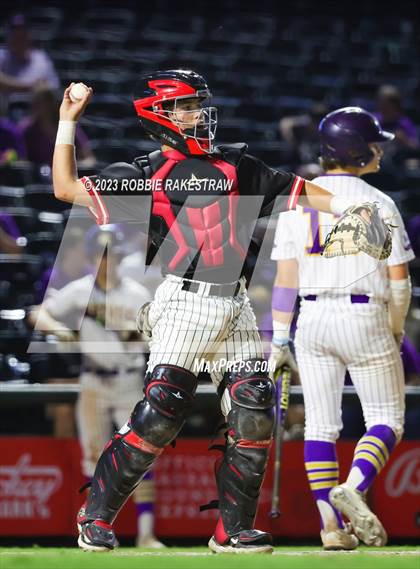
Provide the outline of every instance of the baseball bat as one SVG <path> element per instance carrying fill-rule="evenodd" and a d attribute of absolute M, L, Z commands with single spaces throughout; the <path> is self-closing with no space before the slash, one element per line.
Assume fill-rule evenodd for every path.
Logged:
<path fill-rule="evenodd" d="M 285 420 L 289 403 L 289 399 L 291 375 L 291 368 L 287 365 L 283 365 L 280 369 L 278 373 L 276 385 L 276 419 L 274 437 L 274 454 L 273 477 L 273 483 L 271 509 L 268 517 L 275 518 L 281 516 L 280 503 L 280 492 L 281 472 L 282 452 L 284 429 Z"/>

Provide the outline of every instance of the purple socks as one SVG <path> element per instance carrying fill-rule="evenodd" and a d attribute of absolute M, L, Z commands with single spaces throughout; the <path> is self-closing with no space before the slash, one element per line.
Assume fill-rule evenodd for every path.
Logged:
<path fill-rule="evenodd" d="M 340 513 L 330 504 L 328 496 L 330 490 L 338 484 L 339 474 L 335 443 L 322 441 L 306 440 L 304 446 L 304 450 L 305 466 L 310 487 L 317 504 L 320 513 L 321 521 L 321 527 L 329 531 L 337 528 L 343 528 L 344 524 Z"/>
<path fill-rule="evenodd" d="M 365 491 L 369 488 L 377 474 L 380 472 L 385 465 L 396 442 L 396 437 L 392 429 L 385 425 L 375 425 L 369 429 L 365 435 L 360 439 L 355 449 L 353 461 L 347 482 L 351 487 L 361 492 Z"/>
<path fill-rule="evenodd" d="M 339 469 L 337 460 L 335 443 L 315 440 L 306 440 L 304 446 L 305 466 L 310 487 L 319 509 L 321 520 L 321 527 L 327 531 L 345 527 L 340 513 L 330 504 L 328 496 L 331 489 L 339 483 Z M 375 425 L 369 429 L 359 441 L 355 449 L 353 461 L 347 481 L 348 485 L 354 489 L 363 492 L 369 488 L 377 475 L 385 465 L 396 443 L 396 437 L 392 429 L 385 425 Z"/>

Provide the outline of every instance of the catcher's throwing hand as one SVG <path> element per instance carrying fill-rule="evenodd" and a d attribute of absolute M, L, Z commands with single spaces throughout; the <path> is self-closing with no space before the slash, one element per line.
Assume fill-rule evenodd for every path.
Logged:
<path fill-rule="evenodd" d="M 89 87 L 83 84 L 86 88 L 85 94 L 77 102 L 73 102 L 70 98 L 70 91 L 74 83 L 72 83 L 65 89 L 60 109 L 59 116 L 61 121 L 77 121 L 83 113 L 92 96 L 93 90 Z"/>
<path fill-rule="evenodd" d="M 271 351 L 269 359 L 269 374 L 270 378 L 274 380 L 277 376 L 277 372 L 282 366 L 286 364 L 290 367 L 293 372 L 298 372 L 298 368 L 294 357 L 290 349 L 289 343 L 280 344 L 276 344 L 272 341 L 271 347 Z"/>
<path fill-rule="evenodd" d="M 328 258 L 338 256 L 356 254 L 362 251 L 374 258 L 381 260 L 385 260 L 390 256 L 392 248 L 392 226 L 389 222 L 388 216 L 382 217 L 376 204 L 372 203 L 365 203 L 348 208 L 327 236 L 324 246 L 323 256 Z"/>

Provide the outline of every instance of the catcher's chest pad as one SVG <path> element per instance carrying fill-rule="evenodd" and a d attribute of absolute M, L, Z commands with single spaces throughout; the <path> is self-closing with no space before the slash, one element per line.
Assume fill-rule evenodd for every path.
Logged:
<path fill-rule="evenodd" d="M 217 266 L 227 268 L 239 262 L 237 251 L 239 248 L 237 244 L 239 224 L 232 230 L 232 196 L 237 193 L 237 167 L 247 147 L 243 144 L 220 146 L 215 154 L 207 157 L 199 157 L 189 156 L 179 160 L 169 158 L 159 150 L 144 157 L 138 158 L 133 164 L 142 169 L 146 178 L 161 179 L 160 187 L 165 191 L 152 191 L 152 219 L 151 226 L 154 245 L 158 247 L 163 264 L 168 266 L 171 272 L 181 272 L 194 265 L 199 271 L 202 264 L 209 268 Z M 215 233 L 218 235 L 217 244 L 218 254 L 213 247 Z M 180 259 L 179 247 L 185 252 Z M 175 264 L 174 257 L 179 260 Z M 164 245 L 160 246 L 164 240 L 166 236 Z"/>
<path fill-rule="evenodd" d="M 169 159 L 159 150 L 135 159 L 133 164 L 142 171 L 146 179 L 154 178 L 161 180 L 161 185 L 167 198 L 174 208 L 181 206 L 188 200 L 188 207 L 205 207 L 214 202 L 221 196 L 229 194 L 236 189 L 236 169 L 248 145 L 240 143 L 222 146 L 218 147 L 215 153 L 209 156 L 202 157 L 188 156 L 172 164 L 168 172 L 167 163 Z M 158 199 L 152 192 L 154 202 Z"/>

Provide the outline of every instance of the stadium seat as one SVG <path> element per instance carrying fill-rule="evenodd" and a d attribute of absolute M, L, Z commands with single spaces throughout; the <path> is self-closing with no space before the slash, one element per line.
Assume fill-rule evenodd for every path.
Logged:
<path fill-rule="evenodd" d="M 33 255 L 23 254 L 25 255 L 18 255 L 0 254 L 0 271 L 1 279 L 18 283 L 25 283 L 29 285 L 34 282 L 39 276 L 41 266 L 41 262 L 39 258 Z"/>
<path fill-rule="evenodd" d="M 4 166 L 0 167 L 0 176 L 1 184 L 5 186 L 22 187 L 33 182 L 34 174 L 34 167 L 32 164 L 24 162 L 17 162 L 8 166 Z"/>
<path fill-rule="evenodd" d="M 25 207 L 2 207 L 2 213 L 9 216 L 13 219 L 17 226 L 21 234 L 24 235 L 29 232 L 35 230 L 37 218 L 37 213 L 33 209 Z"/>
<path fill-rule="evenodd" d="M 35 298 L 34 283 L 39 278 L 42 268 L 42 261 L 39 257 L 32 255 L 14 255 L 0 254 L 0 306 L 3 308 L 21 308 L 33 304 Z"/>
<path fill-rule="evenodd" d="M 94 97 L 89 107 L 89 116 L 102 117 L 108 119 L 124 118 L 128 117 L 132 114 L 131 105 L 127 104 L 128 100 L 126 100 L 121 97 L 113 95 L 98 95 Z"/>
<path fill-rule="evenodd" d="M 404 179 L 402 183 L 404 188 L 415 191 L 418 197 L 419 201 L 420 200 L 420 170 L 416 168 L 417 169 L 411 170 L 406 169 Z M 418 210 L 420 213 L 420 201 L 418 202 Z"/>
<path fill-rule="evenodd" d="M 420 214 L 420 187 L 415 191 L 410 189 L 404 192 L 401 192 L 400 205 L 402 215 L 407 217 Z"/>
<path fill-rule="evenodd" d="M 5 353 L 0 355 L 0 381 L 12 381 L 20 383 L 24 383 L 28 382 L 30 375 L 30 363 L 20 360 L 21 354 Z M 2 343 L 1 331 L 0 333 L 0 346 L 2 346 L 2 350 L 7 350 L 7 346 Z M 22 354 L 24 349 L 24 346 L 28 344 L 25 339 L 25 343 L 22 346 Z"/>
<path fill-rule="evenodd" d="M 11 216 L 15 222 L 22 236 L 25 236 L 29 233 L 39 231 L 53 231 L 58 234 L 62 231 L 63 216 L 59 213 L 44 211 L 38 211 L 32 208 L 24 207 L 7 207 L 2 208 L 2 212 Z"/>
<path fill-rule="evenodd" d="M 58 251 L 61 241 L 61 236 L 53 231 L 43 231 L 39 232 L 26 234 L 27 242 L 26 250 L 28 254 L 39 256 L 43 260 L 45 265 L 48 266 L 53 263 Z"/>
<path fill-rule="evenodd" d="M 39 211 L 43 211 L 60 212 L 69 207 L 66 203 L 55 198 L 52 186 L 50 185 L 35 184 L 33 185 L 26 186 L 25 191 L 25 205 Z"/>
<path fill-rule="evenodd" d="M 5 186 L 0 186 L 0 207 L 24 207 L 24 200 L 25 192 L 24 188 Z"/>

